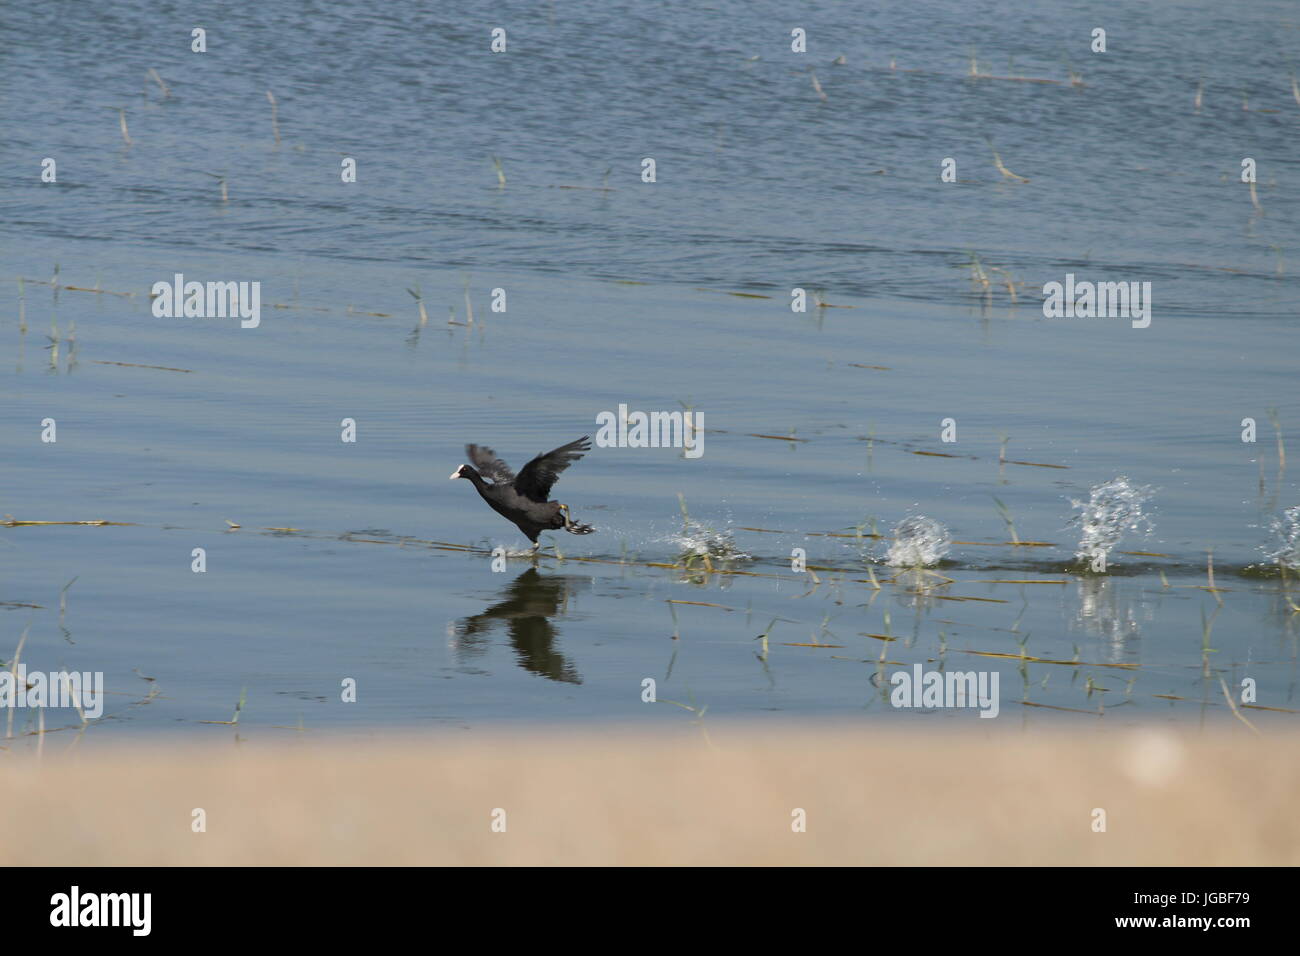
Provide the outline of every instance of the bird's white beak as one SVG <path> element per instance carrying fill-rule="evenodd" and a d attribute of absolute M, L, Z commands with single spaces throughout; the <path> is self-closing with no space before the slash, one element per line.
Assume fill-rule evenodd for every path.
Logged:
<path fill-rule="evenodd" d="M 460 477 L 460 468 L 459 468 L 448 477 L 451 481 Z"/>

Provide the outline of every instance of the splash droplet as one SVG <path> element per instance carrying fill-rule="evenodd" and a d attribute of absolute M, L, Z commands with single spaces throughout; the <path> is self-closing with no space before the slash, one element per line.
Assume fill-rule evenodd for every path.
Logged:
<path fill-rule="evenodd" d="M 1275 536 L 1275 543 L 1272 550 L 1265 549 L 1265 554 L 1268 559 L 1290 570 L 1300 570 L 1300 505 L 1286 510 L 1281 516 L 1274 516 L 1269 523 Z"/>
<path fill-rule="evenodd" d="M 891 566 L 909 568 L 932 566 L 942 560 L 950 549 L 951 541 L 949 531 L 937 520 L 921 515 L 913 515 L 905 518 L 897 524 L 893 531 L 893 540 L 884 560 Z"/>
<path fill-rule="evenodd" d="M 1121 476 L 1093 487 L 1087 502 L 1072 499 L 1072 506 L 1081 512 L 1073 519 L 1081 526 L 1082 532 L 1076 555 L 1080 559 L 1093 565 L 1104 563 L 1113 549 L 1127 532 L 1149 534 L 1153 527 L 1151 519 L 1143 511 L 1143 507 L 1153 494 L 1151 487 L 1131 484 L 1126 477 Z"/>

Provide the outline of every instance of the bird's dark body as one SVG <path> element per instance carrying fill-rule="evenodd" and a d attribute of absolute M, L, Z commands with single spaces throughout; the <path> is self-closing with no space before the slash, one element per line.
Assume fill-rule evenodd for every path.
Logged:
<path fill-rule="evenodd" d="M 541 531 L 565 528 L 565 522 L 557 501 L 535 502 L 520 495 L 510 485 L 500 486 L 489 485 L 476 475 L 469 478 L 481 496 L 496 512 L 514 523 L 529 540 L 535 543 Z"/>
<path fill-rule="evenodd" d="M 466 446 L 467 455 L 476 468 L 468 464 L 461 466 L 450 478 L 467 478 L 490 507 L 516 525 L 536 548 L 541 531 L 563 529 L 575 534 L 587 534 L 595 530 L 589 526 L 573 522 L 565 505 L 549 500 L 549 493 L 560 473 L 591 448 L 589 438 L 585 437 L 533 458 L 516 476 L 488 447 L 470 444 Z"/>

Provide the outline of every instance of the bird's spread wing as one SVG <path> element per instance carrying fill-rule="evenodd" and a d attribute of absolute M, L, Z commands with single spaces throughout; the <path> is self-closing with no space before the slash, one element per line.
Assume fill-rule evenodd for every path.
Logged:
<path fill-rule="evenodd" d="M 541 502 L 547 500 L 551 489 L 561 473 L 571 464 L 581 458 L 591 447 L 588 436 L 584 437 L 533 459 L 521 470 L 514 483 L 515 490 L 526 498 Z"/>
<path fill-rule="evenodd" d="M 473 444 L 468 444 L 466 448 L 467 455 L 474 466 L 481 474 L 495 484 L 507 484 L 515 479 L 515 475 L 505 463 L 499 459 L 491 448 Z"/>

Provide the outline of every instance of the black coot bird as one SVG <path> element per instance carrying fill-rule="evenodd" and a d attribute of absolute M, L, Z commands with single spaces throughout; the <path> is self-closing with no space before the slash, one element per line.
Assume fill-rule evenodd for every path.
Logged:
<path fill-rule="evenodd" d="M 515 524 L 533 543 L 534 553 L 540 547 L 538 536 L 544 530 L 562 528 L 571 533 L 581 535 L 592 533 L 595 529 L 590 526 L 572 521 L 567 505 L 547 500 L 551 489 L 561 473 L 591 448 L 589 437 L 585 437 L 535 457 L 524 466 L 518 476 L 486 446 L 468 444 L 465 450 L 472 464 L 462 464 L 449 479 L 468 478 L 483 499 L 497 512 Z"/>

